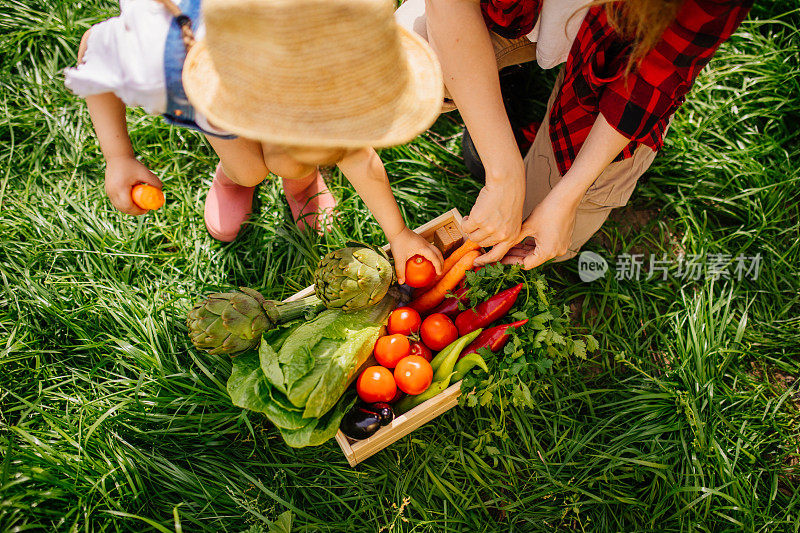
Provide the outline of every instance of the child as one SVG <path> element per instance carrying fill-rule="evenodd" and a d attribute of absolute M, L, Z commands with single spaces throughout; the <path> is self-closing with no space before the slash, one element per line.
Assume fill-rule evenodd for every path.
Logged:
<path fill-rule="evenodd" d="M 141 181 L 160 187 L 160 181 L 135 159 L 126 130 L 125 105 L 140 105 L 151 113 L 162 113 L 168 122 L 202 131 L 221 159 L 205 205 L 205 220 L 210 233 L 221 240 L 233 240 L 249 212 L 254 188 L 270 171 L 283 177 L 287 199 L 300 226 L 308 212 L 329 210 L 335 204 L 318 171 L 318 166 L 337 164 L 381 225 L 391 246 L 400 282 L 404 281 L 405 261 L 417 253 L 431 260 L 440 273 L 442 260 L 438 250 L 406 227 L 390 189 L 386 172 L 374 148 L 402 144 L 427 128 L 438 115 L 443 91 L 438 61 L 425 42 L 394 24 L 390 0 L 204 0 L 201 21 L 199 0 L 184 0 L 179 8 L 169 0 L 121 0 L 121 16 L 96 25 L 83 36 L 78 67 L 67 71 L 67 87 L 85 98 L 107 164 L 106 189 L 113 204 L 123 213 L 142 214 L 130 199 L 130 188 Z"/>

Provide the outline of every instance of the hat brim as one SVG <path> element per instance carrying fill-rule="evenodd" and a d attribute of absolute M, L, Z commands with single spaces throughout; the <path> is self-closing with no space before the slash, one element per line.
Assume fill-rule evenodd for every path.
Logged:
<path fill-rule="evenodd" d="M 238 98 L 222 83 L 203 41 L 196 42 L 187 55 L 182 76 L 185 91 L 192 105 L 215 126 L 246 138 L 282 145 L 353 148 L 366 147 L 382 148 L 406 143 L 430 127 L 440 114 L 444 91 L 440 64 L 431 47 L 418 35 L 398 26 L 408 71 L 407 80 L 399 96 L 389 104 L 377 106 L 364 106 L 345 118 L 325 121 L 310 115 L 308 120 L 298 119 L 298 113 L 285 113 L 271 108 L 270 95 L 264 93 L 262 101 Z M 297 102 L 301 108 L 305 103 Z"/>

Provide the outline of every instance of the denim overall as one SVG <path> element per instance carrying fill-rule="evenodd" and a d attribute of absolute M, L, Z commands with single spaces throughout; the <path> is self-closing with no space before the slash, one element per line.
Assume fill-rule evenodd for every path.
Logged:
<path fill-rule="evenodd" d="M 236 135 L 223 135 L 205 130 L 194 121 L 195 111 L 185 95 L 182 80 L 182 71 L 186 56 L 186 49 L 183 41 L 181 27 L 176 17 L 172 19 L 168 32 L 164 52 L 164 71 L 165 75 L 167 104 L 166 111 L 162 116 L 167 123 L 196 130 L 208 135 L 225 139 L 235 139 Z M 199 21 L 201 0 L 183 0 L 179 6 L 183 14 L 193 21 Z"/>

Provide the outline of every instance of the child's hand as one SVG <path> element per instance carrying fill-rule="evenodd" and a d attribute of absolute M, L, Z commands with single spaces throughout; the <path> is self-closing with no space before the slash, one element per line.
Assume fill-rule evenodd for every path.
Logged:
<path fill-rule="evenodd" d="M 389 239 L 392 255 L 394 259 L 399 284 L 405 283 L 405 274 L 406 262 L 412 257 L 417 254 L 421 255 L 433 263 L 436 271 L 437 275 L 441 274 L 443 263 L 442 255 L 438 249 L 422 237 L 406 227 L 397 235 Z"/>
<path fill-rule="evenodd" d="M 162 183 L 146 166 L 133 157 L 125 156 L 109 159 L 108 161 L 105 176 L 105 187 L 107 195 L 116 209 L 123 213 L 131 215 L 142 215 L 148 211 L 138 207 L 131 198 L 131 188 L 140 183 L 147 183 L 161 189 Z"/>

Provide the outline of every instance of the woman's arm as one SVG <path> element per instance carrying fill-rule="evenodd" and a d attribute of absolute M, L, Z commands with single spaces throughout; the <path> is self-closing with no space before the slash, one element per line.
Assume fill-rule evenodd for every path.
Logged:
<path fill-rule="evenodd" d="M 383 230 L 390 244 L 398 279 L 401 284 L 405 282 L 405 265 L 407 260 L 417 254 L 423 255 L 434 264 L 437 274 L 441 273 L 443 259 L 438 249 L 406 226 L 391 190 L 384 165 L 374 149 L 369 148 L 350 152 L 337 165 L 370 210 Z"/>
<path fill-rule="evenodd" d="M 533 237 L 535 242 L 534 247 L 522 246 L 509 250 L 502 262 L 508 264 L 521 264 L 526 269 L 532 269 L 551 259 L 558 257 L 566 253 L 571 240 L 577 209 L 587 190 L 606 168 L 630 141 L 611 126 L 601 113 L 597 118 L 569 170 L 523 223 L 518 243 L 528 237 Z M 490 260 L 500 260 L 506 251 L 500 250 L 492 249 Z"/>
<path fill-rule="evenodd" d="M 525 190 L 524 166 L 502 100 L 495 57 L 488 30 L 482 16 L 479 0 L 426 0 L 426 11 L 429 41 L 437 53 L 442 67 L 445 84 L 458 107 L 486 171 L 486 183 L 468 217 L 463 220 L 462 227 L 470 239 L 484 246 L 499 246 L 505 250 L 516 242 L 520 227 Z"/>

